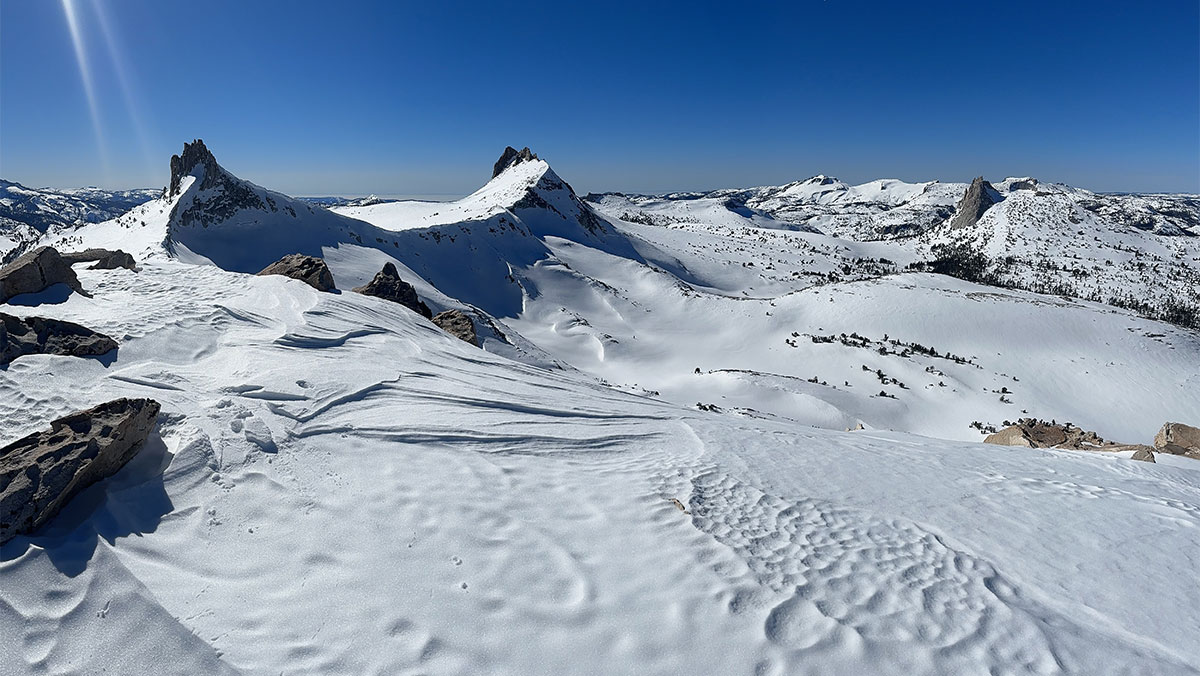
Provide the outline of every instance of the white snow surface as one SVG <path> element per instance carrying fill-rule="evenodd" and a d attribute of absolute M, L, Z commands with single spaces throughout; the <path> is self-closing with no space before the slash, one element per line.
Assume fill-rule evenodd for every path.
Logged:
<path fill-rule="evenodd" d="M 117 396 L 152 396 L 163 403 L 161 430 L 138 460 L 82 497 L 44 532 L 8 542 L 0 556 L 0 621 L 6 668 L 15 673 L 157 672 L 206 673 L 1192 673 L 1200 657 L 1200 594 L 1193 580 L 1200 509 L 1200 473 L 1095 454 L 989 447 L 894 433 L 825 431 L 738 414 L 700 412 L 490 355 L 445 335 L 416 315 L 385 301 L 353 294 L 322 294 L 293 279 L 255 277 L 167 260 L 148 260 L 142 272 L 78 270 L 93 299 L 73 295 L 55 312 L 120 338 L 113 363 L 48 356 L 22 357 L 0 373 L 2 436 L 9 439 L 41 427 L 41 420 Z"/>
<path fill-rule="evenodd" d="M 133 463 L 79 497 L 48 527 L 0 546 L 0 661 L 6 673 L 755 674 L 1200 674 L 1200 462 L 1161 455 L 1154 465 L 1118 454 L 989 446 L 969 424 L 1030 416 L 1067 420 L 1122 442 L 1147 442 L 1166 419 L 1200 423 L 1200 335 L 1104 304 L 981 286 L 933 274 L 880 272 L 912 262 L 940 230 L 914 242 L 857 241 L 788 221 L 735 195 L 640 198 L 609 195 L 584 203 L 541 160 L 515 164 L 470 197 L 451 203 L 399 202 L 288 214 L 290 198 L 247 184 L 276 205 L 181 232 L 171 220 L 174 200 L 156 199 L 115 220 L 47 236 L 59 246 L 123 248 L 138 257 L 142 271 L 76 269 L 90 296 L 5 312 L 66 318 L 115 337 L 121 348 L 104 360 L 26 355 L 0 370 L 0 439 L 15 440 L 58 416 L 120 396 L 151 396 L 163 404 L 158 431 Z M 390 261 L 433 308 L 463 308 L 484 331 L 484 350 L 457 341 L 405 307 L 347 291 L 320 294 L 298 280 L 242 274 L 293 245 L 323 254 L 342 290 L 363 283 Z M 941 185 L 880 181 L 852 188 L 819 176 L 786 189 L 819 206 L 825 189 L 870 196 L 873 219 L 882 200 L 927 216 L 942 208 Z M 978 232 L 999 228 L 1022 200 L 1007 197 Z M 179 199 L 196 198 L 187 178 Z"/>

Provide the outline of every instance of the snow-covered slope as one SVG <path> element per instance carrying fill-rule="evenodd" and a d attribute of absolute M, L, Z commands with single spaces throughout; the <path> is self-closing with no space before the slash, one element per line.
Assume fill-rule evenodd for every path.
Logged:
<path fill-rule="evenodd" d="M 196 142 L 175 159 L 165 194 L 119 218 L 44 238 L 67 248 L 120 247 L 138 256 L 142 272 L 77 270 L 91 297 L 74 294 L 56 306 L 5 308 L 6 313 L 54 315 L 115 336 L 122 346 L 111 361 L 28 355 L 0 370 L 0 439 L 12 440 L 59 415 L 119 396 L 151 396 L 164 403 L 159 432 L 136 462 L 79 498 L 47 529 L 0 546 L 0 649 L 14 673 L 77 672 L 274 673 L 1196 674 L 1200 655 L 1200 588 L 1192 584 L 1200 509 L 1200 462 L 1159 453 L 1158 464 L 1134 462 L 1122 454 L 999 447 L 977 443 L 982 426 L 1027 416 L 1073 422 L 1116 441 L 1146 442 L 1167 419 L 1200 424 L 1200 334 L 1107 305 L 904 270 L 930 260 L 934 245 L 962 241 L 989 252 L 999 234 L 1023 228 L 1066 246 L 1071 218 L 1091 196 L 1017 179 L 996 184 L 1000 200 L 969 226 L 946 232 L 965 187 L 883 181 L 852 187 L 821 178 L 771 193 L 782 203 L 830 210 L 789 221 L 760 195 L 595 196 L 585 201 L 532 152 L 508 149 L 485 187 L 456 203 L 396 202 L 325 211 L 235 178 Z M 478 350 L 392 302 L 352 293 L 319 293 L 297 280 L 241 274 L 295 250 L 324 256 L 342 290 L 364 282 L 390 261 L 433 308 L 461 307 L 492 329 Z M 1098 258 L 1119 242 L 1164 256 L 1200 237 L 1088 220 L 1106 246 L 1077 250 Z M 918 237 L 880 239 L 880 218 L 911 214 Z M 813 223 L 840 212 L 839 231 Z M 876 233 L 859 242 L 836 234 Z"/>
<path fill-rule="evenodd" d="M 39 427 L 45 419 L 116 396 L 151 396 L 164 403 L 160 433 L 135 463 L 83 496 L 43 532 L 0 547 L 0 629 L 8 673 L 540 673 L 739 674 L 1194 673 L 1200 658 L 1200 590 L 1190 583 L 1200 498 L 1195 471 L 1078 452 L 1000 448 L 891 433 L 825 431 L 730 413 L 696 411 L 487 354 L 448 336 L 390 302 L 354 294 L 321 294 L 299 282 L 153 258 L 139 272 L 78 270 L 93 298 L 74 295 L 52 312 L 122 338 L 113 363 L 46 356 L 22 357 L 0 373 L 0 436 L 8 440 Z M 13 308 L 24 315 L 50 308 Z"/>
<path fill-rule="evenodd" d="M 1121 274 L 1151 257 L 1172 261 L 1178 282 L 1156 286 L 1143 274 L 1144 299 L 1167 293 L 1196 294 L 1186 254 L 1200 239 L 1114 224 L 1080 205 L 1095 194 L 1015 178 L 996 184 L 1002 199 L 966 230 L 939 224 L 917 238 L 860 242 L 785 224 L 726 195 L 650 198 L 605 195 L 583 200 L 541 158 L 508 150 L 490 182 L 465 199 L 447 203 L 400 201 L 325 211 L 232 177 L 198 141 L 172 161 L 172 181 L 162 197 L 114 221 L 82 228 L 60 242 L 66 246 L 125 247 L 145 256 L 168 250 L 181 259 L 252 272 L 287 253 L 302 252 L 325 257 L 341 289 L 364 283 L 387 262 L 394 262 L 435 310 L 457 306 L 473 314 L 496 350 L 528 362 L 578 368 L 607 383 L 689 404 L 712 404 L 840 430 L 859 424 L 955 439 L 979 439 L 982 429 L 1025 416 L 1067 420 L 1128 443 L 1146 439 L 1168 418 L 1192 420 L 1200 408 L 1196 335 L 1101 305 L 975 285 L 928 274 L 895 275 L 931 257 L 932 244 L 967 241 L 991 257 L 1012 256 L 1011 271 L 1035 261 L 1043 272 L 1056 260 L 1092 260 L 1124 250 L 1124 262 L 1092 273 L 1110 289 L 1136 289 L 1134 277 Z M 853 187 L 821 176 L 780 189 L 759 189 L 757 193 L 822 205 L 866 204 L 901 209 L 945 192 L 946 185 L 879 181 Z M 1131 402 L 1121 401 L 1126 391 L 1146 392 Z M 1083 227 L 1094 239 L 1073 244 Z"/>
<path fill-rule="evenodd" d="M 148 189 L 113 191 L 90 188 L 65 189 L 29 188 L 17 183 L 0 179 L 0 258 L 36 241 L 42 234 L 55 229 L 67 229 L 86 223 L 95 223 L 116 218 L 138 205 L 159 196 L 161 191 Z"/>
<path fill-rule="evenodd" d="M 987 210 L 971 228 L 957 229 L 942 225 L 922 235 L 921 243 L 963 246 L 986 257 L 992 275 L 998 284 L 1098 301 L 1132 309 L 1149 316 L 1200 329 L 1200 199 L 1187 196 L 1157 196 L 1100 195 L 1062 185 L 1041 184 L 1031 179 L 1010 179 L 997 186 L 1004 199 Z"/>
<path fill-rule="evenodd" d="M 830 235 L 863 241 L 899 238 L 915 235 L 936 225 L 950 216 L 965 185 L 934 182 L 912 184 L 893 179 L 882 179 L 854 186 L 826 176 L 816 176 L 782 186 L 718 190 L 705 193 L 678 193 L 657 197 L 606 194 L 590 197 L 601 203 L 606 202 L 605 213 L 621 213 L 624 220 L 639 220 L 639 212 L 659 212 L 660 221 L 680 217 L 669 212 L 676 208 L 685 214 L 690 210 L 708 208 L 700 205 L 717 204 L 747 216 L 755 211 L 757 226 L 816 230 Z M 633 201 L 632 208 L 621 209 L 620 200 Z M 681 203 L 672 207 L 671 202 Z"/>
<path fill-rule="evenodd" d="M 385 238 L 387 233 L 362 222 L 343 217 L 328 210 L 260 187 L 237 177 L 222 168 L 201 140 L 186 144 L 181 155 L 172 157 L 170 183 L 160 196 L 110 221 L 47 233 L 41 242 L 61 247 L 96 246 L 124 249 L 141 256 L 169 254 L 186 261 L 213 264 L 228 270 L 256 272 L 285 255 L 299 253 L 320 256 L 323 247 L 346 243 L 361 243 L 380 248 L 399 246 L 395 239 Z"/>

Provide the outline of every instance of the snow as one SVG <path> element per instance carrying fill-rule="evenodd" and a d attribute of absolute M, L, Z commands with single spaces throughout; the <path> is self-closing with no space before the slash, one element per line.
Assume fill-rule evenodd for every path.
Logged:
<path fill-rule="evenodd" d="M 516 202 L 550 170 L 549 166 L 544 160 L 531 160 L 514 165 L 467 197 L 451 202 L 411 201 L 398 201 L 359 207 L 337 207 L 332 210 L 337 213 L 368 222 L 389 230 L 401 230 L 487 219 L 504 211 L 509 206 Z"/>
<path fill-rule="evenodd" d="M 158 431 L 132 464 L 79 497 L 49 527 L 0 546 L 0 663 L 11 673 L 311 673 L 1196 674 L 1200 663 L 1200 587 L 1192 583 L 1200 553 L 1200 462 L 1158 454 L 1158 464 L 1134 462 L 1124 454 L 989 446 L 971 425 L 1032 416 L 1071 422 L 1122 442 L 1147 442 L 1166 419 L 1200 423 L 1200 336 L 1108 305 L 899 271 L 947 234 L 935 229 L 910 240 L 856 241 L 837 234 L 873 230 L 884 213 L 934 214 L 959 187 L 883 180 L 851 187 L 823 177 L 785 187 L 803 208 L 841 219 L 838 232 L 819 231 L 763 206 L 770 195 L 604 196 L 585 203 L 541 160 L 515 164 L 471 196 L 452 203 L 394 202 L 326 211 L 246 183 L 276 206 L 186 228 L 171 219 L 178 200 L 213 200 L 186 177 L 179 198 L 154 200 L 115 220 L 50 233 L 45 240 L 67 248 L 120 247 L 138 256 L 142 271 L 76 269 L 85 290 L 55 305 L 5 307 L 5 312 L 66 318 L 115 337 L 122 346 L 111 360 L 26 355 L 0 370 L 0 439 L 15 440 L 58 416 L 119 396 L 151 396 L 163 404 Z M 462 343 L 398 304 L 349 292 L 390 261 L 433 309 L 459 308 L 473 316 L 485 349 Z M 1034 213 L 1057 238 L 1070 233 L 1073 193 L 1047 187 L 1048 197 L 1015 190 L 981 219 L 980 236 L 1005 238 Z M 243 274 L 294 249 L 324 256 L 342 293 L 321 293 L 294 279 Z M 1191 245 L 1113 229 L 1087 257 L 1106 256 L 1116 242 L 1167 255 Z"/>
<path fill-rule="evenodd" d="M 115 363 L 28 356 L 0 373 L 5 439 L 41 426 L 24 411 L 55 416 L 115 396 L 153 396 L 164 404 L 159 474 L 131 464 L 95 499 L 95 511 L 70 515 L 37 536 L 17 538 L 3 547 L 0 619 L 11 664 L 21 671 L 120 670 L 153 655 L 163 671 L 398 673 L 589 673 L 598 670 L 646 673 L 796 673 L 819 664 L 821 673 L 957 673 L 976 671 L 1189 673 L 1197 658 L 1200 595 L 1191 580 L 1200 490 L 1196 471 L 1073 452 L 984 447 L 893 433 L 823 431 L 736 414 L 700 412 L 490 355 L 443 334 L 418 316 L 377 298 L 318 293 L 293 279 L 254 277 L 171 261 L 149 261 L 142 272 L 78 270 L 91 299 L 73 295 L 57 311 L 123 340 Z"/>

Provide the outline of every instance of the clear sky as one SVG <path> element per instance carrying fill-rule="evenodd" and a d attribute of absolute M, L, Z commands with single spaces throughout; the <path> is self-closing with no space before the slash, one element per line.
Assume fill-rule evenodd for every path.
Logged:
<path fill-rule="evenodd" d="M 397 2 L 222 0 L 0 0 L 0 177 L 36 186 L 164 186 L 170 157 L 192 138 L 203 138 L 225 168 L 258 184 L 292 194 L 464 194 L 484 183 L 504 145 L 530 146 L 580 191 L 656 191 L 777 184 L 822 173 L 856 182 L 883 177 L 964 181 L 976 176 L 1030 175 L 1098 190 L 1200 191 L 1200 2 L 1187 0 L 995 3 L 820 0 L 749 2 L 507 3 L 496 0 Z"/>

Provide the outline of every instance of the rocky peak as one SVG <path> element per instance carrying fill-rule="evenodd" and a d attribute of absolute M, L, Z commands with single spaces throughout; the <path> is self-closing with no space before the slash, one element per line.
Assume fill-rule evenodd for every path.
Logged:
<path fill-rule="evenodd" d="M 202 140 L 198 139 L 190 143 L 185 143 L 183 153 L 171 156 L 171 182 L 164 197 L 171 198 L 179 197 L 183 191 L 182 179 L 187 176 L 196 176 L 200 182 L 192 186 L 193 200 L 180 200 L 172 209 L 170 220 L 172 228 L 199 225 L 206 227 L 212 224 L 223 222 L 242 209 L 278 210 L 274 201 L 267 195 L 267 202 L 246 182 L 225 171 L 217 162 Z"/>
<path fill-rule="evenodd" d="M 179 194 L 183 177 L 190 175 L 195 175 L 197 165 L 204 167 L 202 188 L 211 187 L 219 178 L 220 168 L 213 155 L 207 148 L 201 139 L 197 139 L 190 143 L 185 143 L 182 155 L 173 155 L 170 160 L 171 177 L 168 192 L 168 198 Z"/>
<path fill-rule="evenodd" d="M 532 153 L 528 147 L 525 147 L 519 151 L 508 145 L 494 166 L 492 178 L 499 176 L 504 170 L 516 164 L 529 161 L 538 160 L 536 154 Z"/>
<path fill-rule="evenodd" d="M 992 185 L 981 177 L 977 177 L 972 182 L 957 205 L 957 212 L 951 223 L 951 228 L 956 229 L 970 227 L 976 224 L 982 215 L 992 206 L 1001 200 L 999 194 Z"/>

